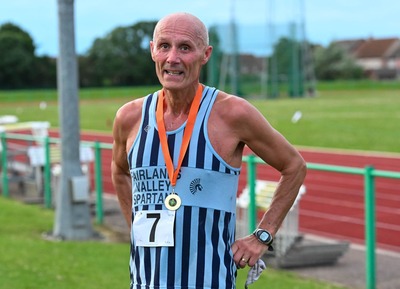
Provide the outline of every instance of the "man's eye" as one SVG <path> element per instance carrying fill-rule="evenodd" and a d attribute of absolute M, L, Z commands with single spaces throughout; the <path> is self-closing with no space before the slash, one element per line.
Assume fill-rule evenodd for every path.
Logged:
<path fill-rule="evenodd" d="M 182 45 L 181 50 L 186 51 L 190 50 L 189 49 L 189 46 L 183 46 Z"/>
<path fill-rule="evenodd" d="M 168 47 L 168 45 L 166 44 L 162 44 L 161 43 L 160 48 L 165 49 L 169 48 Z"/>

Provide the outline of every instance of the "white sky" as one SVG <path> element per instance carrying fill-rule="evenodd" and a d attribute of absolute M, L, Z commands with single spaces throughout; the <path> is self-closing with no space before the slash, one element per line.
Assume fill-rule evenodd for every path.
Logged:
<path fill-rule="evenodd" d="M 400 1 L 386 0 L 375 1 L 369 0 L 337 0 L 333 1 L 311 0 L 298 1 L 292 0 L 169 0 L 75 0 L 75 14 L 76 44 L 77 52 L 82 54 L 91 46 L 95 38 L 104 36 L 118 26 L 128 26 L 144 20 L 157 20 L 163 16 L 173 12 L 184 11 L 192 13 L 204 21 L 207 26 L 218 24 L 228 24 L 233 14 L 238 25 L 257 25 L 268 28 L 269 19 L 276 23 L 293 21 L 301 15 L 303 1 L 306 35 L 311 42 L 326 45 L 331 41 L 341 39 L 373 37 L 377 38 L 392 37 L 400 37 Z M 54 56 L 58 54 L 58 37 L 57 0 L 0 0 L 0 25 L 8 22 L 12 22 L 28 32 L 34 40 L 39 55 L 46 54 Z M 248 44 L 255 46 L 262 45 L 260 41 L 254 40 L 258 37 L 251 34 L 252 40 Z"/>

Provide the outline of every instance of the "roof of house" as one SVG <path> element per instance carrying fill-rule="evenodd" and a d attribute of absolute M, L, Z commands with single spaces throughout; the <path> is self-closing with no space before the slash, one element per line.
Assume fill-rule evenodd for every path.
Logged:
<path fill-rule="evenodd" d="M 378 39 L 370 38 L 368 39 L 356 39 L 342 40 L 334 41 L 334 45 L 335 44 L 339 46 L 348 53 L 358 58 L 374 58 L 389 57 L 395 54 L 399 54 L 400 48 L 400 38 L 388 38 Z"/>
<path fill-rule="evenodd" d="M 360 46 L 368 40 L 362 39 L 356 39 L 352 40 L 338 40 L 333 43 L 339 46 L 348 53 L 353 54 L 357 51 Z"/>
<path fill-rule="evenodd" d="M 355 52 L 356 58 L 377 58 L 381 57 L 390 56 L 390 53 L 393 53 L 396 48 L 400 46 L 400 38 L 387 38 L 385 39 L 369 39 L 362 44 Z"/>

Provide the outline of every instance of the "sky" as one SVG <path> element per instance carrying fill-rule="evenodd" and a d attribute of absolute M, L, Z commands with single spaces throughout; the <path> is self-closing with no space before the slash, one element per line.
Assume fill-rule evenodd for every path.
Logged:
<path fill-rule="evenodd" d="M 91 46 L 94 40 L 105 36 L 118 26 L 129 26 L 141 21 L 152 21 L 157 20 L 170 13 L 182 11 L 192 13 L 198 17 L 209 27 L 213 25 L 226 26 L 233 18 L 239 27 L 239 50 L 245 50 L 263 51 L 270 41 L 271 30 L 276 34 L 283 29 L 291 22 L 297 23 L 298 27 L 304 27 L 303 34 L 310 42 L 327 46 L 332 40 L 339 40 L 361 38 L 380 38 L 393 37 L 400 38 L 400 1 L 386 0 L 375 1 L 369 0 L 337 0 L 333 1 L 311 0 L 296 1 L 292 0 L 170 0 L 75 0 L 75 36 L 76 50 L 78 54 L 84 54 Z M 54 56 L 58 55 L 58 37 L 57 0 L 0 0 L 0 25 L 9 22 L 17 25 L 31 35 L 36 46 L 36 54 Z"/>

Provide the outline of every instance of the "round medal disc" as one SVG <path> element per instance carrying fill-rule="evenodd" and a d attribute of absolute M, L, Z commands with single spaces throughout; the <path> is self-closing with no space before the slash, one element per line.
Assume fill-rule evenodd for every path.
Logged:
<path fill-rule="evenodd" d="M 168 195 L 165 200 L 164 202 L 167 209 L 172 210 L 177 210 L 181 205 L 181 199 L 177 194 L 173 193 L 169 195 Z"/>

